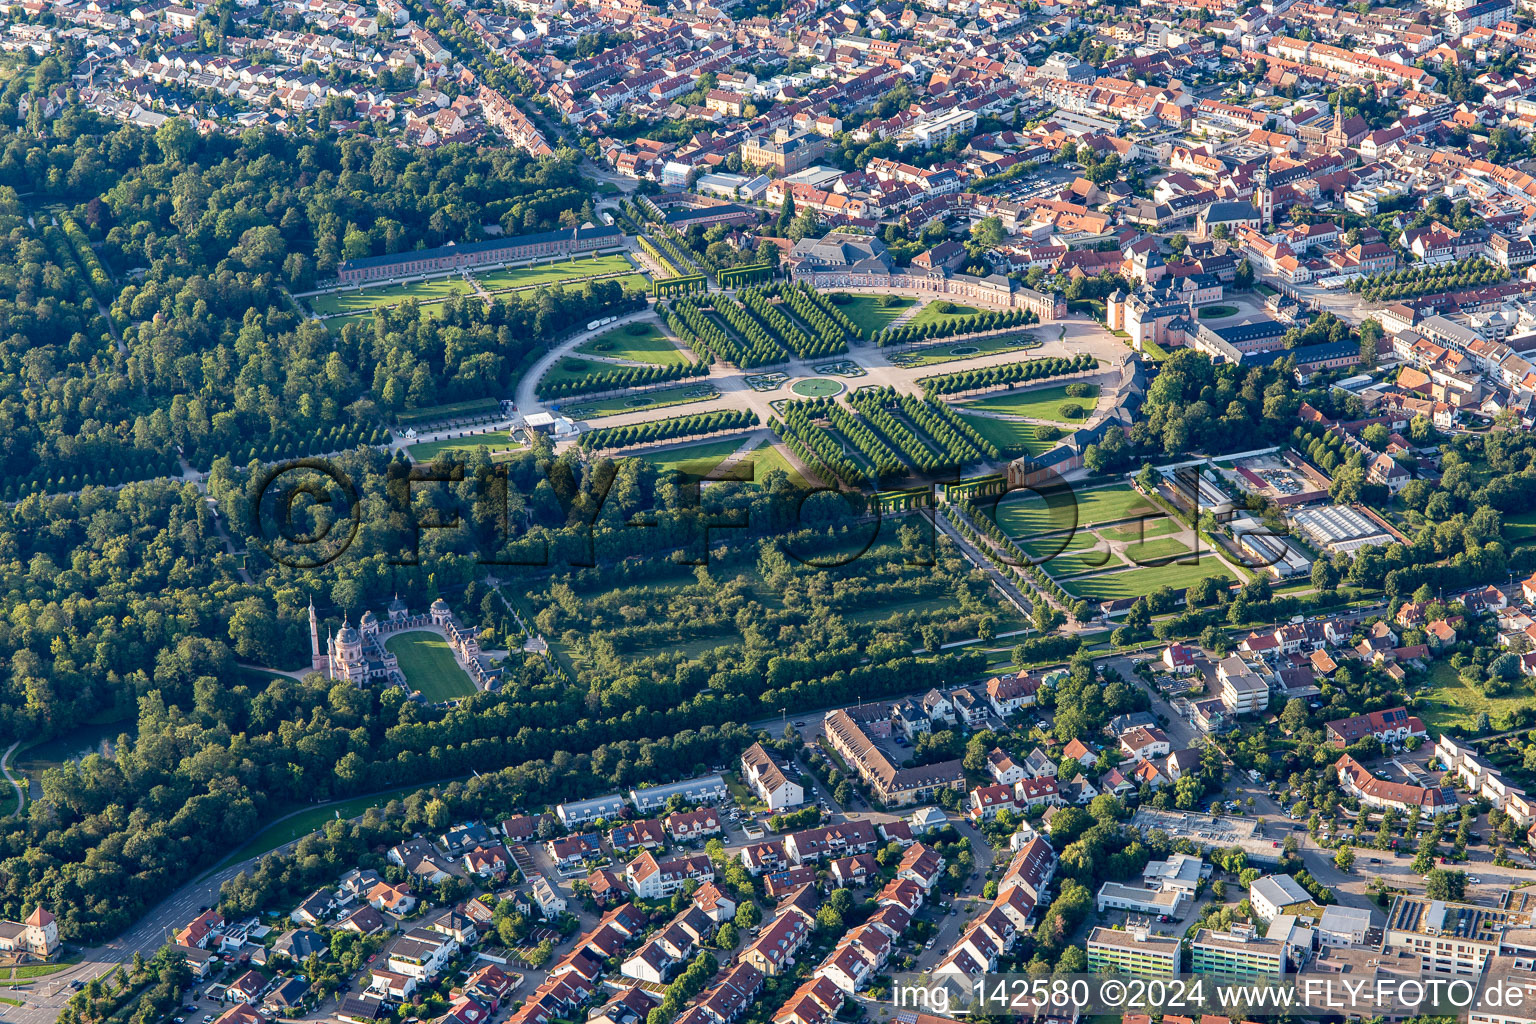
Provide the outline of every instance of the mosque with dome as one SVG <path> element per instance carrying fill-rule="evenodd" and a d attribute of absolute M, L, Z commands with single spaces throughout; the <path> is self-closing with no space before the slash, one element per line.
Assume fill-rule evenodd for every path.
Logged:
<path fill-rule="evenodd" d="M 480 690 L 493 689 L 500 684 L 501 669 L 481 651 L 474 631 L 461 626 L 447 603 L 441 597 L 434 600 L 426 614 L 412 614 L 397 595 L 390 604 L 383 622 L 371 610 L 363 612 L 355 628 L 346 617 L 339 631 L 327 632 L 322 653 L 317 613 L 312 600 L 309 607 L 313 671 L 358 687 L 374 684 L 410 686 L 398 664 L 398 658 L 386 648 L 384 638 L 389 635 L 415 629 L 435 629 L 441 631 L 460 665 Z"/>

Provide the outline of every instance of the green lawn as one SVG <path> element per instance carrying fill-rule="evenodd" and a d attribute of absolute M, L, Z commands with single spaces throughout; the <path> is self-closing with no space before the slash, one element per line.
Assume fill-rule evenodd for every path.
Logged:
<path fill-rule="evenodd" d="M 1212 557 L 1208 557 L 1199 564 L 1146 567 L 1064 580 L 1061 585 L 1069 593 L 1078 597 L 1107 600 L 1142 596 L 1164 585 L 1176 590 L 1184 589 L 1200 579 L 1211 576 L 1232 580 L 1231 573 Z"/>
<path fill-rule="evenodd" d="M 704 442 L 636 456 L 660 470 L 685 469 L 690 473 L 703 474 L 708 472 L 743 445 L 739 439 Z"/>
<path fill-rule="evenodd" d="M 464 280 L 455 275 L 406 284 L 339 291 L 310 296 L 307 301 L 316 314 L 322 316 L 343 313 L 347 314 L 368 312 L 377 307 L 395 305 L 413 298 L 423 303 L 441 301 L 453 295 L 468 295 L 472 290 Z"/>
<path fill-rule="evenodd" d="M 1162 514 L 1149 501 L 1127 485 L 1113 485 L 1079 492 L 1075 491 L 1055 496 L 1049 504 L 1037 495 L 1027 492 L 1005 498 L 997 507 L 997 522 L 1009 535 L 1015 537 L 1036 537 L 1075 526 L 1084 527 L 1126 519 L 1136 516 Z M 1075 517 L 1072 508 L 1074 501 L 1076 506 Z"/>
<path fill-rule="evenodd" d="M 711 400 L 720 394 L 712 385 L 705 383 L 666 388 L 634 395 L 560 405 L 559 411 L 570 418 L 589 420 L 625 413 Z"/>
<path fill-rule="evenodd" d="M 0 983 L 24 982 L 48 976 L 67 969 L 73 964 L 69 963 L 48 963 L 44 964 L 27 964 L 10 968 L 0 968 Z"/>
<path fill-rule="evenodd" d="M 306 810 L 287 820 L 264 829 L 226 857 L 213 871 L 218 871 L 228 865 L 264 854 L 323 827 L 325 823 L 338 817 L 344 820 L 360 816 L 371 807 L 383 808 L 390 800 L 401 798 L 422 790 L 433 788 L 429 785 L 415 784 L 373 796 L 356 798 Z M 286 810 L 279 808 L 276 813 L 280 816 Z"/>
<path fill-rule="evenodd" d="M 1237 315 L 1240 311 L 1238 307 L 1226 305 L 1211 305 L 1202 307 L 1197 310 L 1197 317 L 1202 320 L 1223 318 Z"/>
<path fill-rule="evenodd" d="M 790 462 L 777 445 L 766 442 L 749 456 L 754 465 L 754 480 L 761 481 L 768 472 L 775 469 L 783 471 L 796 486 L 807 487 L 808 483 L 798 470 Z"/>
<path fill-rule="evenodd" d="M 1083 423 L 1095 407 L 1098 390 L 1097 385 L 1088 385 L 1089 395 L 1079 398 L 1068 397 L 1066 389 L 1069 385 L 1057 385 L 1049 387 L 1010 393 L 965 403 L 963 407 L 1051 421 L 1069 425 Z M 1081 414 L 1074 417 L 1069 413 L 1069 409 L 1081 410 Z"/>
<path fill-rule="evenodd" d="M 1528 512 L 1516 515 L 1503 517 L 1503 533 L 1506 538 L 1512 541 L 1517 542 L 1531 539 L 1536 536 L 1536 512 Z"/>
<path fill-rule="evenodd" d="M 1041 566 L 1053 576 L 1059 577 L 1097 570 L 1102 570 L 1123 565 L 1123 560 L 1116 555 L 1092 532 L 1081 531 L 1073 534 L 1069 542 L 1063 547 L 1063 537 L 1034 539 L 1023 541 L 1020 545 L 1033 559 L 1048 558 Z"/>
<path fill-rule="evenodd" d="M 490 292 L 526 288 L 559 283 L 559 282 L 634 271 L 634 266 L 622 253 L 574 260 L 562 260 L 523 267 L 482 272 L 474 275 L 481 287 Z"/>
<path fill-rule="evenodd" d="M 703 475 L 708 473 L 741 447 L 742 439 L 699 443 L 672 450 L 635 456 L 663 470 L 683 468 L 692 473 Z M 795 486 L 805 487 L 809 485 L 801 474 L 790 463 L 776 445 L 765 441 L 746 456 L 732 464 L 730 472 L 721 479 L 746 480 L 747 467 L 751 466 L 753 482 L 761 483 L 768 472 L 775 469 L 785 472 Z"/>
<path fill-rule="evenodd" d="M 400 411 L 394 417 L 395 422 L 404 426 L 436 422 L 450 419 L 488 416 L 496 414 L 500 409 L 500 401 L 494 398 L 482 398 Z"/>
<path fill-rule="evenodd" d="M 640 272 L 607 279 L 619 284 L 623 291 L 647 291 L 650 286 L 650 279 Z"/>
<path fill-rule="evenodd" d="M 828 398 L 840 394 L 846 389 L 845 385 L 838 381 L 819 377 L 812 377 L 799 380 L 792 384 L 790 390 L 796 395 L 807 398 Z"/>
<path fill-rule="evenodd" d="M 874 334 L 888 326 L 914 304 L 915 299 L 904 297 L 889 297 L 890 305 L 883 305 L 881 296 L 861 295 L 851 295 L 846 303 L 835 304 L 852 322 L 861 329 L 866 340 Z"/>
<path fill-rule="evenodd" d="M 580 354 L 601 356 L 657 365 L 681 365 L 689 360 L 662 331 L 658 324 L 642 321 L 622 326 L 583 343 L 575 351 Z"/>
<path fill-rule="evenodd" d="M 1126 550 L 1126 555 L 1133 562 L 1140 565 L 1159 564 L 1164 560 L 1187 554 L 1191 551 L 1190 547 L 1176 538 L 1167 536 L 1157 539 L 1150 539 L 1140 543 L 1129 544 Z"/>
<path fill-rule="evenodd" d="M 524 446 L 522 442 L 515 441 L 510 430 L 498 430 L 457 438 L 452 438 L 412 445 L 406 451 L 413 462 L 431 462 L 439 453 L 450 452 L 469 455 L 482 446 L 488 448 L 492 456 L 505 455 Z"/>
<path fill-rule="evenodd" d="M 471 695 L 476 691 L 473 682 L 456 661 L 444 638 L 433 632 L 418 630 L 399 634 L 386 641 L 386 649 L 398 657 L 400 669 L 410 687 L 419 690 L 428 701 L 436 702 Z"/>
<path fill-rule="evenodd" d="M 1434 732 L 1455 728 L 1472 731 L 1480 713 L 1486 712 L 1495 728 L 1505 728 L 1501 723 L 1512 712 L 1531 706 L 1536 699 L 1523 680 L 1517 683 L 1511 695 L 1491 697 L 1481 688 L 1468 687 L 1460 678 L 1456 670 L 1449 662 L 1439 661 L 1429 666 L 1427 687 L 1417 695 L 1414 710 Z"/>
<path fill-rule="evenodd" d="M 1159 518 L 1149 518 L 1101 528 L 1098 532 L 1109 539 L 1132 544 L 1144 539 L 1149 540 L 1174 534 L 1186 529 L 1185 525 L 1172 517 L 1165 515 Z"/>
<path fill-rule="evenodd" d="M 623 371 L 623 367 L 599 361 L 565 356 L 550 367 L 541 380 L 549 383 L 585 380 L 589 375 Z M 585 390 L 609 390 L 613 385 L 600 382 Z"/>
<path fill-rule="evenodd" d="M 1060 441 L 1060 435 L 1047 439 L 1040 436 L 1042 425 L 1018 421 L 1011 421 L 960 413 L 963 419 L 1006 454 L 1021 454 L 1038 455 L 1055 446 Z"/>
<path fill-rule="evenodd" d="M 931 322 L 936 323 L 960 317 L 973 315 L 982 311 L 978 308 L 950 302 L 951 309 L 947 312 L 940 312 L 938 308 L 939 304 L 948 300 L 936 300 L 927 304 L 907 323 L 912 326 L 919 327 Z"/>
<path fill-rule="evenodd" d="M 896 354 L 890 357 L 891 363 L 904 367 L 920 367 L 947 362 L 1038 347 L 1039 343 L 1029 336 L 995 336 L 956 343 L 944 342 L 923 348 Z"/>

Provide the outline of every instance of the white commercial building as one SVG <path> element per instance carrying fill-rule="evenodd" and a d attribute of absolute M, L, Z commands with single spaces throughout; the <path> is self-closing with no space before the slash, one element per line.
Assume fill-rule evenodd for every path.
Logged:
<path fill-rule="evenodd" d="M 1110 909 L 1125 910 L 1135 914 L 1177 916 L 1185 898 L 1184 893 L 1176 889 L 1170 890 L 1155 889 L 1138 886 L 1129 886 L 1118 882 L 1107 881 L 1102 884 L 1097 896 L 1097 908 L 1100 913 Z"/>
<path fill-rule="evenodd" d="M 1266 920 L 1272 920 L 1282 915 L 1288 907 L 1307 902 L 1311 899 L 1310 894 L 1289 875 L 1279 874 L 1257 878 L 1249 887 L 1249 901 L 1258 916 Z"/>

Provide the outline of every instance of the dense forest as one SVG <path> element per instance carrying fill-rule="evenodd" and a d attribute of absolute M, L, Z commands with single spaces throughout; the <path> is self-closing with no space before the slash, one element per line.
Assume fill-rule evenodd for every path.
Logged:
<path fill-rule="evenodd" d="M 412 153 L 371 139 L 294 138 L 269 132 L 200 136 L 176 119 L 154 132 L 109 124 L 72 107 L 49 138 L 10 138 L 0 157 L 0 405 L 0 499 L 179 473 L 177 455 L 205 471 L 222 454 L 240 461 L 318 454 L 383 439 L 382 423 L 398 412 L 505 394 L 520 372 L 562 331 L 641 301 L 610 281 L 483 300 L 464 297 L 425 307 L 410 302 L 334 329 L 304 317 L 291 294 L 333 274 L 340 259 L 483 238 L 488 229 L 511 234 L 567 226 L 591 216 L 590 197 L 569 159 L 534 160 L 512 150 L 454 146 Z"/>
<path fill-rule="evenodd" d="M 389 491 L 402 464 L 366 448 L 337 460 L 358 483 L 366 513 L 353 549 L 321 569 L 293 570 L 262 559 L 240 503 L 254 473 L 221 460 L 210 482 L 255 575 L 246 585 L 218 536 L 209 505 L 192 485 L 149 482 L 0 506 L 0 584 L 18 599 L 0 634 L 0 739 L 56 735 L 93 718 L 125 722 L 114 756 L 49 770 L 23 818 L 0 821 L 0 916 L 42 901 L 58 909 L 66 937 L 89 943 L 121 930 L 154 899 L 223 857 L 237 841 L 289 806 L 544 761 L 566 772 L 573 759 L 592 784 L 669 778 L 692 769 L 696 758 L 665 758 L 645 742 L 707 733 L 714 726 L 976 676 L 984 669 L 980 653 L 911 654 L 949 638 L 908 613 L 862 614 L 890 599 L 933 598 L 975 636 L 989 612 L 989 588 L 943 546 L 935 570 L 921 566 L 924 544 L 914 530 L 876 542 L 839 497 L 824 494 L 805 503 L 779 472 L 757 485 L 731 482 L 699 489 L 637 461 L 584 463 L 541 450 L 523 454 L 505 467 L 515 527 L 476 521 L 478 486 L 501 471 L 482 456 L 457 483 L 411 485 L 409 506 Z M 557 661 L 514 655 L 503 687 L 446 709 L 415 703 L 401 689 L 363 689 L 247 671 L 241 662 L 299 668 L 307 662 L 306 606 L 314 596 L 330 626 L 346 611 L 379 606 L 395 591 L 418 609 L 442 593 L 492 647 L 521 637 L 511 611 L 528 588 L 566 588 L 549 628 L 557 633 L 608 616 L 609 644 L 643 641 L 622 632 L 635 610 L 583 597 L 598 576 L 613 584 L 692 572 L 695 600 L 742 624 L 741 640 L 692 658 L 671 654 L 626 659 L 592 649 L 574 679 Z M 762 618 L 739 581 L 742 566 L 794 598 Z M 410 523 L 463 511 L 463 530 L 421 530 L 418 564 L 399 564 Z M 480 582 L 488 555 L 534 563 L 494 567 L 506 582 L 499 594 Z M 839 566 L 831 573 L 805 563 L 821 557 Z"/>

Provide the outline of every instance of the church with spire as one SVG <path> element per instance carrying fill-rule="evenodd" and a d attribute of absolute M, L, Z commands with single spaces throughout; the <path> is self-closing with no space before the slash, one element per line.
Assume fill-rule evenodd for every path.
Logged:
<path fill-rule="evenodd" d="M 1325 147 L 1330 151 L 1336 151 L 1353 148 L 1369 134 L 1370 130 L 1368 123 L 1361 117 L 1357 115 L 1346 119 L 1343 112 L 1342 94 L 1335 104 L 1333 125 L 1323 137 Z"/>

